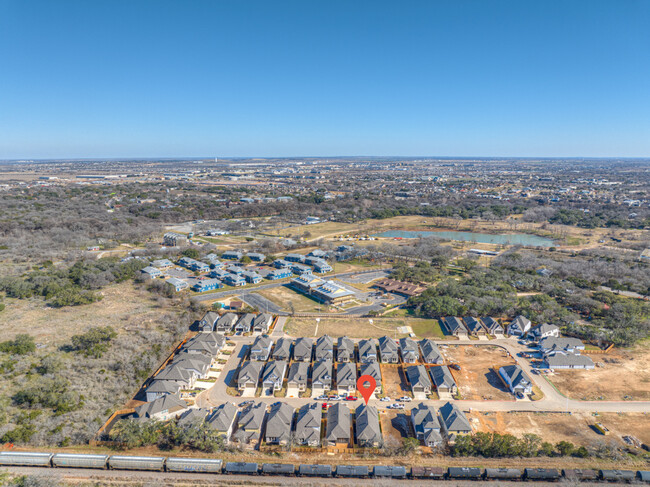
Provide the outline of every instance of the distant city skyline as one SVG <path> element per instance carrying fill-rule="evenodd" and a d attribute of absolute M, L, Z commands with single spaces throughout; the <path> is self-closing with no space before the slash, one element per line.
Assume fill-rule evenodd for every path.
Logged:
<path fill-rule="evenodd" d="M 528 2 L 505 0 L 415 1 L 404 4 L 380 1 L 194 1 L 88 1 L 2 0 L 0 4 L 0 54 L 4 71 L 0 79 L 0 160 L 75 159 L 295 157 L 604 158 L 650 158 L 650 1 L 591 0 Z"/>

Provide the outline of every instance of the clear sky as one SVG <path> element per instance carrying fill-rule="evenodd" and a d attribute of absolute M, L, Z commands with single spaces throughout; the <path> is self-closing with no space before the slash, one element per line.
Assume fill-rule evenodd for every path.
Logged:
<path fill-rule="evenodd" d="M 177 0 L 0 0 L 0 158 L 223 156 L 435 155 L 445 156 L 650 156 L 650 0 L 436 0 L 384 2 L 380 0 Z"/>

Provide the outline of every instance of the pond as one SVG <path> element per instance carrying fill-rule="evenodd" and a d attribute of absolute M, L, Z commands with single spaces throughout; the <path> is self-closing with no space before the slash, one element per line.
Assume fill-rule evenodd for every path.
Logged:
<path fill-rule="evenodd" d="M 534 235 L 524 234 L 488 234 L 471 232 L 449 231 L 413 231 L 391 230 L 374 235 L 375 237 L 392 238 L 402 238 L 406 239 L 413 238 L 430 237 L 442 239 L 482 243 L 531 246 L 542 247 L 550 247 L 555 245 L 555 242 L 551 239 Z"/>

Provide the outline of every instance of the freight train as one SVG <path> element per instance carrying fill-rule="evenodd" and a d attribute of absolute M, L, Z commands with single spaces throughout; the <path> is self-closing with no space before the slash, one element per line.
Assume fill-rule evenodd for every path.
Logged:
<path fill-rule="evenodd" d="M 431 467 L 377 466 L 351 465 L 276 464 L 245 462 L 224 462 L 220 459 L 110 455 L 30 452 L 0 452 L 0 466 L 26 466 L 60 468 L 75 468 L 206 473 L 248 475 L 276 475 L 285 476 L 355 478 L 378 478 L 430 480 L 539 481 L 549 482 L 562 480 L 616 482 L 645 482 L 650 484 L 650 471 L 569 469 L 563 470 L 544 468 L 518 468 Z"/>

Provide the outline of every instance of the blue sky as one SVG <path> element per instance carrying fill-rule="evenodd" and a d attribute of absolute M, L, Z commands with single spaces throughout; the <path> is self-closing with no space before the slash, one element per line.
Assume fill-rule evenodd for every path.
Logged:
<path fill-rule="evenodd" d="M 0 0 L 0 158 L 219 156 L 435 155 L 446 156 L 650 156 L 650 0 L 511 0 L 434 0 L 398 2 L 334 0 L 205 0 L 169 1 L 123 0 Z"/>

